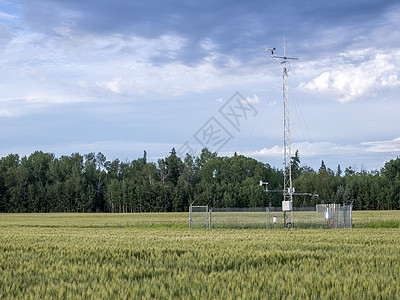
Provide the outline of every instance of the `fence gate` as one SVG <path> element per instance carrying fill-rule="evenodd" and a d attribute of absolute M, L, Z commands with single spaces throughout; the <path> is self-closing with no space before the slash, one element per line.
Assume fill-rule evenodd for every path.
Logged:
<path fill-rule="evenodd" d="M 190 229 L 197 228 L 210 228 L 211 223 L 210 214 L 208 208 L 208 206 L 196 206 L 190 205 L 189 210 L 189 227 Z"/>

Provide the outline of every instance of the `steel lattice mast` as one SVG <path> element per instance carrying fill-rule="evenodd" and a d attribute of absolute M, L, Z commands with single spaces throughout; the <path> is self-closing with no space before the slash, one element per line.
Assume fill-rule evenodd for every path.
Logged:
<path fill-rule="evenodd" d="M 290 128 L 289 101 L 288 94 L 288 80 L 287 63 L 287 59 L 285 55 L 285 51 L 284 49 L 283 64 L 282 82 L 283 96 L 284 120 L 283 132 L 284 146 L 284 184 L 283 201 L 292 201 L 293 197 L 292 195 L 293 191 L 291 171 L 291 151 Z"/>
<path fill-rule="evenodd" d="M 289 60 L 298 60 L 298 58 L 286 57 L 286 50 L 284 44 L 284 56 L 275 56 L 274 54 L 275 48 L 266 48 L 266 51 L 271 51 L 272 58 L 282 59 L 283 68 L 282 77 L 282 87 L 284 115 L 283 137 L 284 143 L 283 148 L 284 155 L 283 170 L 284 174 L 283 197 L 282 208 L 284 212 L 284 225 L 288 224 L 288 217 L 286 212 L 290 210 L 291 214 L 290 227 L 293 227 L 293 199 L 294 189 L 292 184 L 291 163 L 291 150 L 290 127 L 289 102 L 288 70 L 287 68 L 290 64 Z"/>
<path fill-rule="evenodd" d="M 268 182 L 259 181 L 261 186 L 266 185 L 266 192 L 283 192 L 282 210 L 284 213 L 284 227 L 294 228 L 293 215 L 293 196 L 296 195 L 318 197 L 318 194 L 314 193 L 295 193 L 292 183 L 291 150 L 290 123 L 289 110 L 289 97 L 288 74 L 290 67 L 290 60 L 298 60 L 298 58 L 288 57 L 286 55 L 285 43 L 284 46 L 284 56 L 275 56 L 274 54 L 275 48 L 266 48 L 265 50 L 271 52 L 271 56 L 275 59 L 282 59 L 281 64 L 283 64 L 282 83 L 283 98 L 284 118 L 283 134 L 284 142 L 284 170 L 283 168 L 284 176 L 284 181 L 283 190 L 268 190 Z M 290 223 L 288 220 L 288 213 L 290 210 Z"/>

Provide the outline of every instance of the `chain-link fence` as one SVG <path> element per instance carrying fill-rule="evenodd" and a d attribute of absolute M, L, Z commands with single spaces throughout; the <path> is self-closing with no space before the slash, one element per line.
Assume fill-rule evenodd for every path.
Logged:
<path fill-rule="evenodd" d="M 267 223 L 267 228 L 275 229 L 276 228 L 284 228 L 285 226 L 288 228 L 292 227 L 291 223 L 285 223 L 285 213 L 287 216 L 286 220 L 291 220 L 291 215 L 293 212 L 293 228 L 316 228 L 325 227 L 316 223 L 315 207 L 293 207 L 293 211 L 288 211 L 284 212 L 281 207 L 267 207 L 269 218 L 267 219 L 268 225 Z"/>
<path fill-rule="evenodd" d="M 318 224 L 324 224 L 329 228 L 335 229 L 342 228 L 352 228 L 352 205 L 346 205 L 342 206 L 339 204 L 317 204 L 316 207 L 316 216 Z"/>
<path fill-rule="evenodd" d="M 282 207 L 267 207 L 245 208 L 208 208 L 208 206 L 190 206 L 189 211 L 189 225 L 190 229 L 197 228 L 211 228 L 215 229 L 224 228 L 231 229 L 235 228 L 242 229 L 271 229 L 288 228 L 292 227 L 292 223 L 285 223 L 285 220 L 291 219 L 291 214 L 293 214 L 293 228 L 329 228 L 333 229 L 342 228 L 352 228 L 352 206 L 342 206 L 339 204 L 320 204 L 315 207 L 294 207 L 292 211 L 282 211 Z"/>
<path fill-rule="evenodd" d="M 209 211 L 208 206 L 196 206 L 190 205 L 189 210 L 189 227 L 190 229 L 201 228 L 210 228 L 210 215 Z"/>
<path fill-rule="evenodd" d="M 248 228 L 260 228 L 265 229 L 267 225 L 267 210 L 264 206 L 260 208 L 214 208 L 210 209 L 211 223 L 211 228 L 239 228 L 243 229 Z"/>

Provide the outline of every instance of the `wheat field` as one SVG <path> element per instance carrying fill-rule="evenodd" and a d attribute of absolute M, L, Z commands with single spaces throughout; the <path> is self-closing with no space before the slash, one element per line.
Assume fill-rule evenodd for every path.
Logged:
<path fill-rule="evenodd" d="M 274 299 L 278 298 L 295 299 L 400 299 L 400 228 L 357 228 L 378 221 L 400 221 L 400 212 L 355 212 L 353 217 L 356 228 L 341 230 L 313 229 L 281 229 L 277 230 L 245 229 L 188 230 L 188 213 L 142 214 L 0 214 L 0 299 L 150 299 Z"/>

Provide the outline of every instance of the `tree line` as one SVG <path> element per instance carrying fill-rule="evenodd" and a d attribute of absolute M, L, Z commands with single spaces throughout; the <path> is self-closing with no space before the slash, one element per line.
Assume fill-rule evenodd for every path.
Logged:
<path fill-rule="evenodd" d="M 281 190 L 283 185 L 283 170 L 277 169 L 251 158 L 236 154 L 231 157 L 221 157 L 204 148 L 198 156 L 188 154 L 182 159 L 173 148 L 168 156 L 155 162 L 148 161 L 146 150 L 142 157 L 129 162 L 124 162 L 117 159 L 109 162 L 102 153 L 91 153 L 83 155 L 77 153 L 57 158 L 54 154 L 37 151 L 28 156 L 21 157 L 17 154 L 10 154 L 0 159 L 0 212 L 157 212 L 186 211 L 191 203 L 216 207 L 251 207 L 280 206 L 283 197 L 281 193 L 265 193 L 265 187 L 259 185 L 259 181 L 267 181 L 269 190 Z M 392 159 L 379 171 L 357 171 L 349 167 L 342 171 L 339 165 L 335 171 L 326 167 L 322 160 L 321 167 L 317 170 L 301 165 L 298 150 L 292 158 L 292 168 L 293 184 L 297 193 L 309 193 L 313 195 L 295 196 L 294 206 L 313 206 L 318 203 L 330 203 L 353 204 L 354 209 L 400 209 L 400 158 Z"/>

